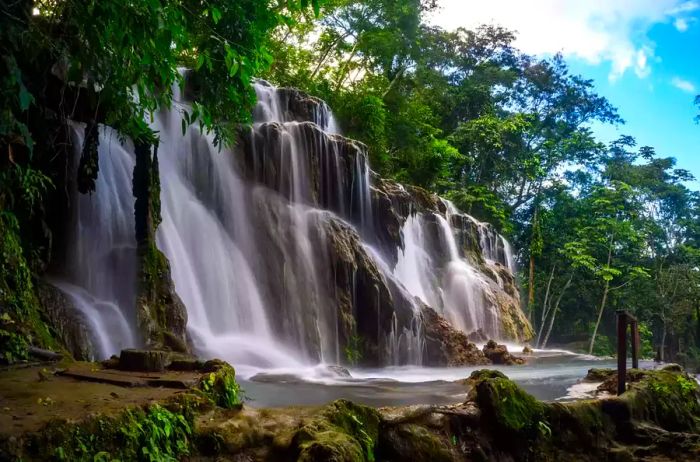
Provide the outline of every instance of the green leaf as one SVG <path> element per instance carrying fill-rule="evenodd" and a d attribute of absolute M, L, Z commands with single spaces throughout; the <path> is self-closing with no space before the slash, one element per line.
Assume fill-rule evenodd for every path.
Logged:
<path fill-rule="evenodd" d="M 222 15 L 219 9 L 215 7 L 212 7 L 211 11 L 212 19 L 214 23 L 214 24 L 218 24 L 222 16 Z"/>
<path fill-rule="evenodd" d="M 27 110 L 31 104 L 34 100 L 33 96 L 28 91 L 22 82 L 20 82 L 19 96 L 20 108 L 23 111 Z"/>
<path fill-rule="evenodd" d="M 203 53 L 199 53 L 201 54 L 198 54 L 195 66 L 195 70 L 198 71 L 202 67 L 205 62 L 205 54 Z"/>

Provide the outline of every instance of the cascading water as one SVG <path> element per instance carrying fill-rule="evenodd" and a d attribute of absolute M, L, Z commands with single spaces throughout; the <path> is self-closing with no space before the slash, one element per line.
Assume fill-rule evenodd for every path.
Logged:
<path fill-rule="evenodd" d="M 500 325 L 497 312 L 493 306 L 486 301 L 486 292 L 490 290 L 488 282 L 479 273 L 459 252 L 453 229 L 449 222 L 451 215 L 459 213 L 451 203 L 447 210 L 447 218 L 435 213 L 429 218 L 419 213 L 409 216 L 403 227 L 404 249 L 399 254 L 398 262 L 394 271 L 395 275 L 408 290 L 427 304 L 440 310 L 445 317 L 456 327 L 467 333 L 480 329 L 495 339 L 500 336 Z M 438 239 L 431 239 L 427 233 L 436 225 L 439 231 Z"/>
<path fill-rule="evenodd" d="M 113 130 L 104 127 L 100 129 L 99 160 L 99 173 L 94 192 L 89 195 L 79 194 L 75 185 L 70 192 L 71 202 L 71 215 L 69 225 L 66 264 L 61 274 L 53 277 L 50 281 L 66 294 L 91 328 L 91 335 L 96 357 L 103 358 L 139 343 L 134 327 L 135 314 L 136 260 L 136 244 L 134 236 L 134 199 L 130 192 L 132 176 L 135 160 L 130 148 L 122 146 Z M 71 138 L 75 148 L 70 170 L 76 172 L 83 143 L 84 126 L 73 122 L 71 126 Z"/>
<path fill-rule="evenodd" d="M 446 217 L 436 213 L 410 213 L 402 225 L 403 247 L 395 264 L 388 264 L 378 246 L 366 147 L 337 135 L 338 127 L 324 102 L 289 89 L 277 89 L 262 81 L 253 84 L 258 98 L 253 123 L 233 150 L 215 148 L 212 137 L 192 126 L 182 135 L 180 110 L 164 110 L 157 114 L 152 126 L 160 135 L 159 152 L 162 222 L 157 231 L 157 244 L 170 261 L 174 286 L 188 310 L 188 330 L 198 353 L 205 357 L 219 356 L 239 366 L 272 367 L 295 367 L 307 364 L 344 362 L 347 345 L 356 330 L 371 338 L 369 347 L 380 364 L 422 364 L 426 347 L 422 323 L 422 305 L 414 296 L 438 310 L 458 328 L 467 332 L 479 328 L 498 338 L 499 318 L 484 294 L 490 289 L 483 275 L 461 254 L 451 216 L 464 216 L 448 201 Z M 56 282 L 90 321 L 101 358 L 118 352 L 120 348 L 139 345 L 134 312 L 137 263 L 131 186 L 134 158 L 132 147 L 118 144 L 109 128 L 101 131 L 99 179 L 93 196 L 78 196 L 72 236 L 76 236 L 66 273 Z M 484 257 L 505 264 L 512 260 L 507 243 L 487 226 L 479 226 Z M 75 146 L 82 146 L 81 129 L 75 128 Z M 353 287 L 345 294 L 343 280 Z M 175 101 L 180 101 L 179 88 L 175 88 Z"/>

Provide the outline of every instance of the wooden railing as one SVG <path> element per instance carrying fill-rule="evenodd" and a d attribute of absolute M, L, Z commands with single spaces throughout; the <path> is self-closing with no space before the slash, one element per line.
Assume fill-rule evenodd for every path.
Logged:
<path fill-rule="evenodd" d="M 617 349 L 618 371 L 618 385 L 617 394 L 621 395 L 626 389 L 627 344 L 627 327 L 629 326 L 631 330 L 632 368 L 639 368 L 639 358 L 640 340 L 637 319 L 627 311 L 623 310 L 617 310 L 617 336 L 618 342 Z"/>

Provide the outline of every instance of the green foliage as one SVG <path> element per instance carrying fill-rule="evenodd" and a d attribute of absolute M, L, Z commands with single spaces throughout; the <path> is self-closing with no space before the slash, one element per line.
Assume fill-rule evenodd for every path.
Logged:
<path fill-rule="evenodd" d="M 610 337 L 601 334 L 597 334 L 595 345 L 593 351 L 593 355 L 598 356 L 604 356 L 608 357 L 616 355 L 616 347 L 614 341 L 610 339 Z"/>
<path fill-rule="evenodd" d="M 357 365 L 362 358 L 362 339 L 358 334 L 353 334 L 349 339 L 347 344 L 344 349 L 345 357 L 349 364 L 353 365 Z"/>
<path fill-rule="evenodd" d="M 39 316 L 38 309 L 38 302 L 35 296 L 33 283 L 30 269 L 25 257 L 19 237 L 17 219 L 10 213 L 0 210 L 0 310 L 0 362 L 11 363 L 27 358 L 27 348 L 29 344 L 33 344 L 44 347 L 54 347 L 54 342 L 46 326 Z"/>
<path fill-rule="evenodd" d="M 638 327 L 640 338 L 640 358 L 653 358 L 655 355 L 655 350 L 653 344 L 653 334 L 651 330 L 647 325 L 643 323 L 639 323 Z"/>
<path fill-rule="evenodd" d="M 235 378 L 235 370 L 229 364 L 223 364 L 214 371 L 204 376 L 200 381 L 199 388 L 218 406 L 228 409 L 233 409 L 238 408 L 242 404 L 240 387 Z"/>
<path fill-rule="evenodd" d="M 27 339 L 23 336 L 11 330 L 5 330 L 5 326 L 11 328 L 14 323 L 7 313 L 3 313 L 2 322 L 3 328 L 0 328 L 0 363 L 11 364 L 21 360 L 27 359 L 28 355 L 28 346 Z"/>
<path fill-rule="evenodd" d="M 104 461 L 129 460 L 149 462 L 178 460 L 189 453 L 193 430 L 193 421 L 180 411 L 172 411 L 156 403 L 145 408 L 128 409 L 116 417 L 97 416 L 82 423 L 74 424 L 58 421 L 51 424 L 40 434 L 34 437 L 36 439 L 30 447 L 33 452 L 33 456 L 48 460 L 85 461 Z"/>

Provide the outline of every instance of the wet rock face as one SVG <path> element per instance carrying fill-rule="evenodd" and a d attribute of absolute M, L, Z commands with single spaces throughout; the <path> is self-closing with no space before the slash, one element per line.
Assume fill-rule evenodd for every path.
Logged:
<path fill-rule="evenodd" d="M 37 281 L 35 290 L 37 296 L 49 323 L 53 328 L 58 339 L 66 348 L 76 360 L 85 360 L 90 361 L 95 359 L 95 349 L 89 335 L 90 329 L 87 321 L 63 292 L 49 283 L 42 281 Z"/>
<path fill-rule="evenodd" d="M 263 185 L 292 201 L 330 210 L 351 221 L 359 223 L 369 218 L 369 210 L 361 210 L 369 195 L 369 174 L 366 163 L 367 149 L 363 144 L 339 135 L 328 135 L 315 123 L 306 121 L 295 124 L 283 124 L 275 122 L 266 122 L 241 134 L 238 151 L 241 155 L 237 160 L 246 178 Z"/>
<path fill-rule="evenodd" d="M 359 336 L 362 340 L 359 350 L 359 361 L 368 365 L 381 365 L 387 359 L 382 348 L 382 341 L 389 333 L 392 317 L 395 311 L 395 305 L 386 280 L 375 263 L 366 252 L 356 232 L 338 219 L 329 219 L 325 225 L 325 232 L 328 239 L 330 260 L 333 271 L 333 282 L 340 314 L 339 319 L 340 345 L 351 345 L 353 337 Z"/>
<path fill-rule="evenodd" d="M 475 344 L 470 342 L 464 333 L 453 328 L 448 321 L 427 305 L 423 305 L 422 313 L 424 334 L 426 342 L 426 348 L 427 364 L 439 366 L 456 366 L 490 364 L 489 360 Z"/>

